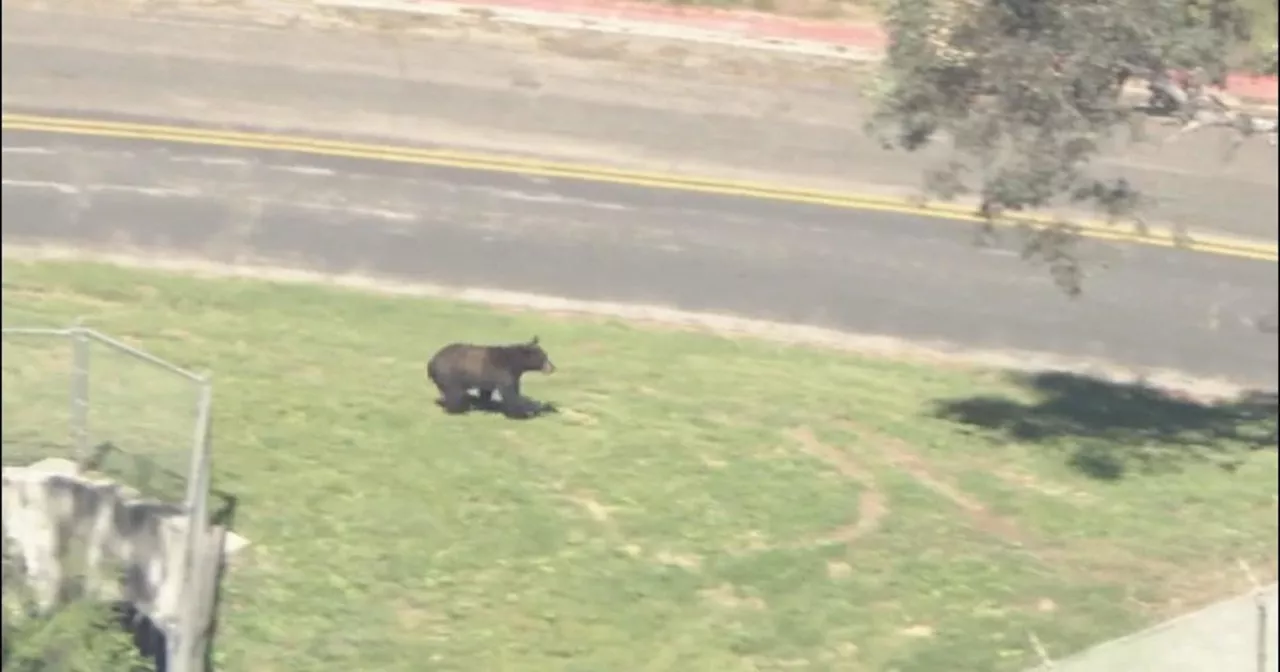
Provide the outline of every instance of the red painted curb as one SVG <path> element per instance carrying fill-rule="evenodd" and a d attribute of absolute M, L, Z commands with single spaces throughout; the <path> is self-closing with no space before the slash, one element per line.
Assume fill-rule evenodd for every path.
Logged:
<path fill-rule="evenodd" d="M 1233 95 L 1252 100 L 1268 101 L 1273 103 L 1280 99 L 1280 93 L 1278 93 L 1278 79 L 1273 76 L 1262 76 L 1243 74 L 1229 74 L 1224 88 Z"/>
<path fill-rule="evenodd" d="M 674 25 L 762 39 L 790 39 L 859 47 L 865 49 L 885 49 L 889 40 L 879 26 L 873 24 L 835 20 L 827 21 L 786 17 L 760 12 L 731 10 L 618 0 L 452 0 L 481 7 L 518 9 L 558 14 L 574 14 L 606 19 L 638 21 Z M 1280 99 L 1277 77 L 1235 74 L 1228 76 L 1226 91 L 1243 99 L 1273 103 Z"/>

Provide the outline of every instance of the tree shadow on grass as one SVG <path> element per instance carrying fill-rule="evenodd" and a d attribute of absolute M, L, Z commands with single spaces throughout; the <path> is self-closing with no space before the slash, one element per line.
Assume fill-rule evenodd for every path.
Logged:
<path fill-rule="evenodd" d="M 934 411 L 939 418 L 981 428 L 1008 440 L 1049 445 L 1066 449 L 1068 463 L 1083 474 L 1102 480 L 1118 480 L 1130 472 L 1155 473 L 1180 469 L 1194 462 L 1214 464 L 1233 471 L 1252 451 L 1277 447 L 1277 397 L 1275 392 L 1250 392 L 1230 401 L 1204 402 L 1151 387 L 1143 383 L 1125 383 L 1065 372 L 1011 373 L 1012 380 L 1031 391 L 1036 399 L 1026 402 L 998 396 L 981 396 L 940 401 Z"/>

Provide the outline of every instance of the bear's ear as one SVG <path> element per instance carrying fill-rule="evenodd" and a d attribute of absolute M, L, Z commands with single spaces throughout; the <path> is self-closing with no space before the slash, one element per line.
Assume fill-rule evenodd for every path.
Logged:
<path fill-rule="evenodd" d="M 530 345 L 538 345 L 539 343 L 539 338 L 536 334 L 530 341 Z"/>

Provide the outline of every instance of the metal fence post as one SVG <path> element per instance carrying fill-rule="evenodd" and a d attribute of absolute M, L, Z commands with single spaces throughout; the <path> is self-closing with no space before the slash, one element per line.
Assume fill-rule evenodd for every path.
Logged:
<path fill-rule="evenodd" d="M 91 342 L 80 320 L 70 331 L 73 354 L 73 364 L 71 390 L 72 443 L 76 462 L 81 465 L 88 458 L 90 439 L 89 429 L 90 359 Z"/>
<path fill-rule="evenodd" d="M 184 597 L 174 633 L 167 633 L 168 669 L 174 672 L 196 672 L 202 665 L 199 655 L 203 649 L 199 640 L 206 630 L 204 601 L 198 598 L 203 591 L 204 582 L 200 569 L 205 566 L 203 558 L 208 525 L 207 496 L 211 481 L 211 425 L 212 385 L 207 377 L 201 381 L 197 404 L 197 421 L 193 438 L 191 459 L 187 477 L 187 490 L 184 505 L 188 523 L 181 570 Z"/>
<path fill-rule="evenodd" d="M 189 514 L 195 508 L 205 489 L 201 478 L 209 460 L 209 441 L 211 418 L 212 394 L 212 385 L 207 377 L 200 381 L 196 407 L 196 421 L 189 464 L 184 504 Z"/>

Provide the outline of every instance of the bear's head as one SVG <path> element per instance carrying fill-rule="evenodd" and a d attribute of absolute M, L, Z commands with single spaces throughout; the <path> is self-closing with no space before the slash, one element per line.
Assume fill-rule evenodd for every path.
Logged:
<path fill-rule="evenodd" d="M 555 371 L 555 367 L 544 349 L 539 345 L 539 337 L 535 336 L 528 342 L 511 347 L 511 352 L 521 371 L 539 371 L 545 374 L 550 374 Z"/>

